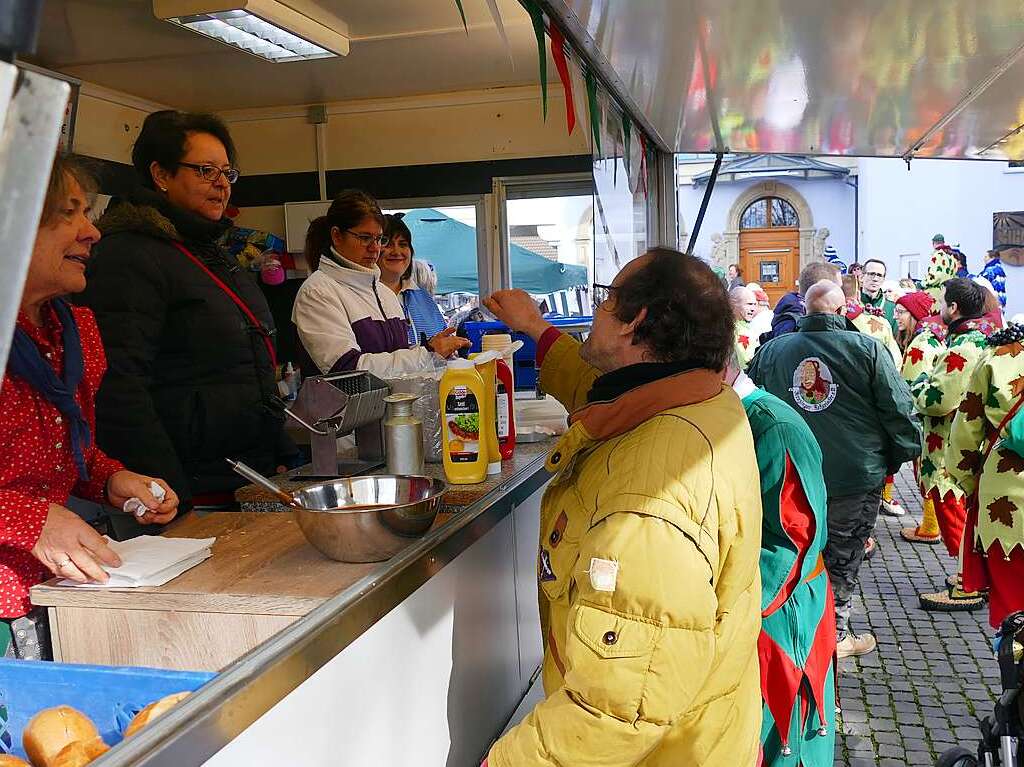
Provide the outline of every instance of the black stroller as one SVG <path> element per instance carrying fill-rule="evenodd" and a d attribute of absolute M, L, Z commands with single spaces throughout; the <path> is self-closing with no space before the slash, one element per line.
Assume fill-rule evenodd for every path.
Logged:
<path fill-rule="evenodd" d="M 981 740 L 974 751 L 958 746 L 943 753 L 936 763 L 936 767 L 1024 767 L 1024 754 L 1019 753 L 1024 735 L 1024 657 L 1024 611 L 1018 611 L 1006 617 L 1001 626 L 997 655 L 1001 678 L 1002 693 L 995 705 L 993 715 L 985 718 L 980 724 Z"/>

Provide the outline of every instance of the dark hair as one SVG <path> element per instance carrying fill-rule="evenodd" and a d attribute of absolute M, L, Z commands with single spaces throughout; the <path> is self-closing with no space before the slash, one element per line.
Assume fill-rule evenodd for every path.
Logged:
<path fill-rule="evenodd" d="M 965 253 L 958 249 L 953 248 L 951 252 L 953 258 L 957 261 L 961 268 L 967 269 L 967 258 Z"/>
<path fill-rule="evenodd" d="M 729 265 L 729 267 L 735 270 L 737 274 L 737 276 L 742 276 L 743 273 L 741 268 L 739 264 L 734 263 Z"/>
<path fill-rule="evenodd" d="M 880 264 L 883 268 L 885 275 L 883 276 L 887 276 L 887 266 L 884 261 L 877 259 L 872 258 L 867 260 L 863 263 L 863 267 L 866 271 L 868 264 L 875 263 Z"/>
<path fill-rule="evenodd" d="M 412 258 L 416 256 L 411 232 L 404 220 L 405 213 L 400 213 L 396 214 L 384 214 L 384 235 L 388 237 L 390 241 L 394 241 L 398 236 L 403 238 L 408 242 Z M 405 281 L 411 276 L 413 265 L 413 259 L 410 257 L 410 262 L 407 268 L 400 278 Z"/>
<path fill-rule="evenodd" d="M 821 261 L 816 261 L 808 264 L 802 269 L 799 276 L 798 287 L 800 295 L 806 295 L 806 292 L 816 283 L 823 280 L 835 281 L 840 272 L 839 268 L 833 264 Z"/>
<path fill-rule="evenodd" d="M 234 166 L 236 159 L 236 149 L 226 125 L 219 117 L 211 114 L 182 112 L 174 110 L 163 110 L 152 113 L 146 117 L 132 151 L 132 162 L 144 186 L 151 189 L 155 188 L 150 167 L 154 161 L 169 172 L 175 171 L 186 152 L 186 146 L 190 133 L 207 133 L 218 139 L 224 146 L 229 162 Z"/>
<path fill-rule="evenodd" d="M 842 289 L 846 298 L 860 301 L 859 300 L 860 287 L 858 277 L 851 275 L 844 275 L 842 278 Z"/>
<path fill-rule="evenodd" d="M 734 318 L 729 299 L 723 284 L 707 264 L 695 257 L 671 249 L 658 247 L 648 250 L 649 261 L 627 277 L 614 292 L 613 312 L 619 320 L 627 323 L 633 320 L 644 307 L 648 312 L 634 333 L 634 343 L 647 345 L 657 362 L 687 362 L 715 371 L 723 370 L 734 344 Z"/>
<path fill-rule="evenodd" d="M 373 218 L 384 228 L 385 218 L 376 199 L 362 190 L 342 190 L 335 196 L 326 214 L 311 221 L 307 231 L 304 254 L 311 272 L 318 268 L 321 257 L 329 251 L 332 245 L 331 231 L 335 227 L 346 230 L 358 225 L 367 218 Z"/>
<path fill-rule="evenodd" d="M 91 163 L 75 155 L 62 155 L 58 154 L 53 163 L 46 191 L 40 224 L 45 225 L 50 223 L 69 193 L 68 186 L 69 178 L 77 181 L 87 195 L 95 194 L 98 186 Z"/>
<path fill-rule="evenodd" d="M 954 278 L 944 282 L 944 295 L 947 306 L 955 302 L 962 317 L 969 318 L 976 318 L 983 315 L 985 302 L 985 289 L 967 278 Z"/>
<path fill-rule="evenodd" d="M 852 274 L 854 270 L 859 269 L 863 272 L 863 264 L 857 262 L 853 262 L 848 268 L 848 273 Z"/>

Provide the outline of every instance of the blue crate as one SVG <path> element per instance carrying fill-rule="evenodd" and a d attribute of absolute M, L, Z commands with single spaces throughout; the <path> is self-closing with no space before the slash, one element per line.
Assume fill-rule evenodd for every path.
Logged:
<path fill-rule="evenodd" d="M 32 717 L 41 710 L 61 705 L 68 705 L 80 711 L 93 721 L 105 742 L 112 746 L 121 741 L 123 731 L 138 712 L 147 705 L 173 693 L 196 690 L 214 677 L 213 673 L 172 671 L 146 668 L 79 665 L 34 661 L 0 659 L 0 753 L 12 753 L 24 759 L 21 734 Z"/>
<path fill-rule="evenodd" d="M 481 351 L 482 335 L 494 333 L 510 333 L 514 341 L 522 339 L 524 346 L 513 355 L 514 374 L 517 391 L 532 390 L 536 387 L 537 372 L 536 365 L 536 343 L 526 334 L 511 331 L 503 323 L 496 321 L 472 321 L 464 323 L 464 329 L 466 336 L 472 345 L 469 350 L 470 353 Z M 573 326 L 584 324 L 589 325 L 592 321 L 592 317 L 563 317 L 555 315 L 548 315 L 544 318 L 556 327 Z"/>

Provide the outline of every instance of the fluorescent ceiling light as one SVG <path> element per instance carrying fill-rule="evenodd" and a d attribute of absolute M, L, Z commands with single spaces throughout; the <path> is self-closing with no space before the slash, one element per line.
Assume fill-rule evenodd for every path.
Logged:
<path fill-rule="evenodd" d="M 316 6 L 309 0 L 153 0 L 153 10 L 156 17 L 275 63 L 309 60 L 348 55 L 349 50 L 348 27 L 343 21 Z"/>

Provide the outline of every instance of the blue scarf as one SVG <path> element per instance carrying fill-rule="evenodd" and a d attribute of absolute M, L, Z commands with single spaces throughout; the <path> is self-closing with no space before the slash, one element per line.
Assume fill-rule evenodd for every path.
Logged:
<path fill-rule="evenodd" d="M 58 409 L 68 423 L 74 459 L 80 480 L 87 481 L 89 477 L 83 450 L 91 444 L 91 435 L 89 426 L 75 398 L 75 394 L 84 374 L 84 362 L 79 333 L 70 305 L 64 299 L 55 299 L 51 303 L 62 327 L 64 370 L 63 381 L 57 376 L 51 364 L 43 358 L 36 344 L 22 328 L 16 327 L 7 365 L 8 374 L 22 378 Z"/>

